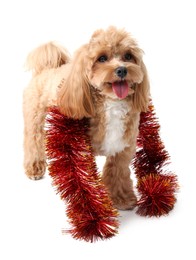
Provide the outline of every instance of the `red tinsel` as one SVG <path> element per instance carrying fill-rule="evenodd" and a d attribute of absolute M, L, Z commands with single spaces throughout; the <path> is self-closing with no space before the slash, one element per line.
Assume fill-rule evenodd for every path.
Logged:
<path fill-rule="evenodd" d="M 72 227 L 69 231 L 75 239 L 83 239 L 92 242 L 100 237 L 102 239 L 111 237 L 117 233 L 118 222 L 117 218 L 118 214 L 116 209 L 114 209 L 112 203 L 100 178 L 97 169 L 95 159 L 93 155 L 90 140 L 87 134 L 89 127 L 89 123 L 88 119 L 76 120 L 65 117 L 55 108 L 51 108 L 46 119 L 47 123 L 46 136 L 46 150 L 49 161 L 49 173 L 53 179 L 53 183 L 62 199 L 68 203 L 66 212 Z"/>
<path fill-rule="evenodd" d="M 89 120 L 85 118 L 81 120 L 76 120 L 65 117 L 55 108 L 50 108 L 47 118 L 46 143 L 46 149 L 49 162 L 49 172 L 53 179 L 53 183 L 62 199 L 67 202 L 67 215 L 70 221 L 72 228 L 70 232 L 74 238 L 81 239 L 92 242 L 97 239 L 109 238 L 116 234 L 118 226 L 117 214 L 117 210 L 113 208 L 112 203 L 98 173 L 88 133 L 89 127 Z M 169 163 L 170 157 L 159 135 L 160 126 L 151 102 L 148 111 L 140 114 L 140 120 L 138 142 L 138 148 L 133 164 L 138 182 L 137 187 L 140 197 L 138 201 L 138 206 L 137 213 L 144 216 L 159 216 L 167 214 L 173 207 L 176 201 L 175 194 L 178 187 L 176 175 L 170 172 L 164 172 L 165 168 Z"/>
<path fill-rule="evenodd" d="M 172 173 L 164 173 L 165 166 L 169 164 L 170 157 L 161 139 L 159 134 L 160 126 L 157 118 L 155 114 L 154 108 L 151 101 L 148 111 L 141 113 L 140 117 L 140 121 L 138 141 L 138 150 L 136 153 L 135 159 L 133 160 L 133 164 L 138 181 L 137 188 L 141 197 L 138 202 L 138 208 L 137 213 L 144 216 L 159 216 L 163 215 L 168 214 L 173 207 L 176 201 L 175 194 L 177 190 L 178 186 L 177 181 L 177 176 Z"/>

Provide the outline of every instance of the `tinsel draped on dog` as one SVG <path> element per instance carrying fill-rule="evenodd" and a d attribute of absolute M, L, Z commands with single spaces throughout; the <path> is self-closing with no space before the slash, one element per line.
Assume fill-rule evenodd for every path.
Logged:
<path fill-rule="evenodd" d="M 78 49 L 72 59 L 64 48 L 52 42 L 42 45 L 29 54 L 27 61 L 27 67 L 33 71 L 33 76 L 28 87 L 24 90 L 24 121 L 25 125 L 24 134 L 24 166 L 27 176 L 32 179 L 39 179 L 44 175 L 47 161 L 49 173 L 53 179 L 53 183 L 61 197 L 67 204 L 66 211 L 72 227 L 70 231 L 73 237 L 91 242 L 99 238 L 103 239 L 111 237 L 116 234 L 119 223 L 117 209 L 124 210 L 130 210 L 137 206 L 137 213 L 143 216 L 159 216 L 167 214 L 174 206 L 176 200 L 175 195 L 178 186 L 176 175 L 164 170 L 169 161 L 169 156 L 159 135 L 159 125 L 150 96 L 149 82 L 145 65 L 142 58 L 143 53 L 134 39 L 124 30 L 110 27 L 106 30 L 97 30 L 92 36 L 89 42 Z M 96 155 L 106 155 L 106 162 L 100 175 L 97 169 L 95 159 Z M 137 184 L 138 196 L 135 195 L 132 181 L 130 177 L 130 163 L 133 167 L 137 178 Z"/>

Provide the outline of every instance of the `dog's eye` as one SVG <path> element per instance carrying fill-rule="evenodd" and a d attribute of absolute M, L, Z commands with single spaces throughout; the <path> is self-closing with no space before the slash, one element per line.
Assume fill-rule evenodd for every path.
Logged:
<path fill-rule="evenodd" d="M 129 61 L 134 60 L 134 58 L 132 54 L 130 53 L 125 53 L 124 58 L 125 61 Z"/>
<path fill-rule="evenodd" d="M 98 60 L 99 62 L 103 63 L 108 60 L 108 57 L 105 55 L 103 55 L 99 57 Z"/>

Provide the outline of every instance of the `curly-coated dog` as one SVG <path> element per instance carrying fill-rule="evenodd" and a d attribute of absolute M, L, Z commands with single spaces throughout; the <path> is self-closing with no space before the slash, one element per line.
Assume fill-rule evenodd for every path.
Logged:
<path fill-rule="evenodd" d="M 39 47 L 29 54 L 27 61 L 27 65 L 29 69 L 33 70 L 33 76 L 28 87 L 24 91 L 24 100 L 23 105 L 25 129 L 24 130 L 24 165 L 27 176 L 32 179 L 40 179 L 44 174 L 46 166 L 46 159 L 44 143 L 44 127 L 47 108 L 56 104 L 62 113 L 67 116 L 76 119 L 80 119 L 86 117 L 90 117 L 90 129 L 89 133 L 93 149 L 95 155 L 102 155 L 106 156 L 106 162 L 103 169 L 102 179 L 106 186 L 115 206 L 119 209 L 132 209 L 135 205 L 137 200 L 133 190 L 132 180 L 130 178 L 130 161 L 134 157 L 138 132 L 140 113 L 147 110 L 149 102 L 149 83 L 146 68 L 142 58 L 143 52 L 138 46 L 137 42 L 123 29 L 118 29 L 110 26 L 107 30 L 96 30 L 88 43 L 79 48 L 71 58 L 66 50 L 62 47 L 52 42 L 46 44 Z"/>

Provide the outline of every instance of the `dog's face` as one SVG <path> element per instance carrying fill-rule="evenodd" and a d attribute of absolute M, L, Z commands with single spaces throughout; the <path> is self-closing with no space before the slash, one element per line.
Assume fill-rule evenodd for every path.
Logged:
<path fill-rule="evenodd" d="M 58 105 L 62 113 L 70 117 L 74 118 L 91 117 L 95 115 L 95 109 L 91 89 L 94 88 L 98 90 L 100 94 L 107 98 L 111 98 L 116 100 L 131 97 L 132 101 L 132 108 L 139 112 L 147 110 L 149 98 L 149 86 L 146 68 L 142 60 L 142 51 L 138 46 L 136 42 L 126 31 L 118 29 L 114 27 L 110 27 L 106 30 L 97 30 L 92 36 L 88 44 L 83 45 L 75 54 L 68 67 L 67 68 L 67 72 L 58 97 Z"/>
<path fill-rule="evenodd" d="M 114 99 L 123 99 L 130 95 L 134 93 L 134 89 L 136 88 L 138 84 L 142 82 L 144 75 L 141 67 L 142 61 L 142 51 L 138 47 L 135 41 L 131 37 L 128 33 L 123 30 L 118 30 L 114 27 L 110 27 L 107 31 L 100 30 L 95 32 L 92 37 L 87 48 L 87 74 L 90 85 L 100 90 L 100 93 Z"/>

